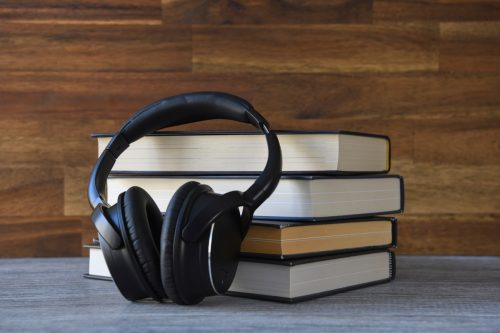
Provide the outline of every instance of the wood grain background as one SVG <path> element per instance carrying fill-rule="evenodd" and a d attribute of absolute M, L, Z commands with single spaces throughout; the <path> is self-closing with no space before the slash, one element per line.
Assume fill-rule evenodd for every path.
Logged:
<path fill-rule="evenodd" d="M 277 129 L 340 129 L 389 134 L 393 143 L 393 173 L 403 174 L 406 182 L 406 213 L 400 217 L 399 253 L 430 254 L 500 255 L 500 13 L 500 1 L 464 0 L 385 1 L 381 0 L 255 0 L 251 1 L 113 0 L 2 0 L 0 9 L 0 256 L 77 256 L 83 254 L 81 244 L 89 241 L 94 232 L 88 218 L 90 212 L 85 193 L 89 171 L 96 157 L 96 142 L 89 138 L 90 132 L 115 131 L 129 115 L 145 104 L 169 95 L 195 90 L 221 90 L 240 95 L 250 100 Z M 193 125 L 182 129 L 219 129 L 240 127 L 223 121 Z"/>

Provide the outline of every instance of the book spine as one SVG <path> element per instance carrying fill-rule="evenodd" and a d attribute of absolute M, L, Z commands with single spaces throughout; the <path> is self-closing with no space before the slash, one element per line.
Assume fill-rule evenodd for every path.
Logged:
<path fill-rule="evenodd" d="M 389 265 L 390 273 L 389 271 L 390 276 L 390 280 L 394 280 L 396 276 L 396 258 L 394 252 L 388 250 L 390 258 L 389 259 Z"/>
<path fill-rule="evenodd" d="M 393 217 L 391 219 L 391 227 L 392 225 L 391 232 L 392 236 L 391 234 L 392 241 L 391 246 L 395 248 L 397 247 L 398 235 L 398 227 L 397 229 L 398 222 L 397 218 Z"/>

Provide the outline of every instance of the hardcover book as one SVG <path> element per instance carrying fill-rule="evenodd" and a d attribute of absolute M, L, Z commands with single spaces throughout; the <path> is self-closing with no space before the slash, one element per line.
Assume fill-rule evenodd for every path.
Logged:
<path fill-rule="evenodd" d="M 259 258 L 241 257 L 234 281 L 226 294 L 230 295 L 284 302 L 296 302 L 390 281 L 395 275 L 395 255 L 389 251 L 381 251 L 379 252 L 365 252 L 353 253 L 331 256 L 318 256 L 301 259 L 277 260 Z M 93 245 L 91 255 L 89 259 L 89 274 L 83 274 L 86 278 L 102 280 L 112 280 L 106 265 L 102 251 L 98 246 Z"/>
<path fill-rule="evenodd" d="M 141 171 L 156 172 L 172 172 L 217 174 L 237 173 L 258 174 L 264 167 L 267 160 L 267 149 L 264 136 L 257 132 L 236 132 L 218 131 L 216 132 L 159 132 L 142 138 L 135 142 L 118 158 L 113 170 L 117 172 Z M 314 173 L 318 174 L 331 173 L 386 173 L 390 167 L 390 142 L 387 136 L 341 131 L 275 131 L 279 139 L 282 151 L 284 173 Z M 100 155 L 111 138 L 112 134 L 96 134 Z"/>
<path fill-rule="evenodd" d="M 241 251 L 242 256 L 284 259 L 315 256 L 325 254 L 380 249 L 384 249 L 395 246 L 397 242 L 397 218 L 381 217 L 374 217 L 355 220 L 336 220 L 317 223 L 310 223 L 283 221 L 254 221 L 251 225 L 247 234 L 242 242 Z"/>
<path fill-rule="evenodd" d="M 296 302 L 389 281 L 395 277 L 395 258 L 393 253 L 389 251 L 349 254 L 330 257 L 314 257 L 306 259 L 286 260 L 269 260 L 250 258 L 242 259 L 239 263 L 235 278 L 227 294 L 231 295 L 285 302 Z"/>
<path fill-rule="evenodd" d="M 99 244 L 98 240 L 94 240 L 93 244 L 88 245 L 84 245 L 84 247 L 89 249 L 89 268 L 88 273 L 84 274 L 84 277 L 101 280 L 112 280 L 111 275 L 108 268 L 103 254 Z"/>
<path fill-rule="evenodd" d="M 381 175 L 337 177 L 289 175 L 283 176 L 274 192 L 256 211 L 254 217 L 258 219 L 268 219 L 313 221 L 399 213 L 404 209 L 403 180 L 400 176 Z M 182 176 L 169 174 L 159 175 L 128 173 L 130 174 L 112 174 L 107 182 L 108 203 L 115 204 L 119 194 L 134 186 L 139 186 L 145 189 L 152 197 L 160 209 L 164 212 L 172 196 L 181 185 L 189 181 L 197 181 L 211 186 L 216 193 L 224 193 L 235 190 L 244 191 L 253 183 L 255 176 Z"/>

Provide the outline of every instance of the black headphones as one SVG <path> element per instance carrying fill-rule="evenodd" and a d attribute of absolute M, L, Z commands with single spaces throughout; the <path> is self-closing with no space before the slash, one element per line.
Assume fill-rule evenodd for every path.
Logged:
<path fill-rule="evenodd" d="M 88 191 L 89 202 L 94 210 L 91 218 L 99 234 L 100 243 L 107 265 L 115 283 L 124 297 L 130 300 L 137 300 L 150 297 L 158 301 L 168 298 L 179 304 L 197 304 L 205 297 L 226 292 L 235 277 L 241 243 L 248 229 L 254 212 L 274 191 L 280 179 L 282 162 L 279 142 L 275 134 L 270 130 L 267 121 L 245 100 L 236 96 L 218 92 L 198 92 L 180 95 L 164 99 L 147 106 L 130 118 L 112 139 L 95 164 L 90 177 Z M 138 187 L 132 187 L 119 195 L 117 204 L 110 206 L 105 199 L 106 181 L 117 158 L 133 142 L 144 136 L 162 128 L 211 119 L 227 119 L 252 124 L 265 134 L 268 147 L 268 160 L 264 170 L 252 185 L 245 192 L 233 191 L 222 195 L 215 193 L 209 186 L 195 182 L 189 182 L 181 186 L 172 197 L 164 216 L 146 191 Z"/>

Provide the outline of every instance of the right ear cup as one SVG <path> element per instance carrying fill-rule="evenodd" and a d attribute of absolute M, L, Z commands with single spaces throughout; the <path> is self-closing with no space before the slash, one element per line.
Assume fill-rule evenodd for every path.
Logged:
<path fill-rule="evenodd" d="M 200 184 L 200 183 L 193 181 L 184 184 L 177 190 L 171 199 L 167 208 L 164 218 L 161 235 L 161 256 L 160 260 L 161 274 L 163 287 L 169 298 L 178 304 L 186 304 L 186 303 L 177 292 L 174 276 L 174 259 L 173 246 L 178 217 L 185 204 L 187 199 L 190 195 Z"/>
<path fill-rule="evenodd" d="M 135 257 L 146 280 L 153 293 L 152 298 L 159 300 L 167 298 L 161 282 L 160 267 L 159 268 L 160 256 L 160 237 L 163 220 L 162 214 L 154 201 L 146 191 L 139 187 L 132 187 L 119 196 L 118 204 L 122 207 L 122 220 Z"/>

